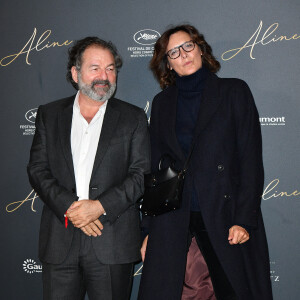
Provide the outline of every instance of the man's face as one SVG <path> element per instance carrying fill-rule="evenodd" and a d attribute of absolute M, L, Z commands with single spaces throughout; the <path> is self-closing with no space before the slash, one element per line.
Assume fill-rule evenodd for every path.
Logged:
<path fill-rule="evenodd" d="M 115 68 L 115 64 L 114 57 L 108 49 L 104 49 L 98 46 L 89 46 L 84 52 L 82 56 L 82 62 L 80 72 L 74 67 L 72 67 L 72 75 L 73 79 L 78 85 L 81 92 L 93 100 L 98 101 L 104 101 L 108 100 L 112 96 L 115 91 L 116 87 L 116 81 L 117 73 Z"/>

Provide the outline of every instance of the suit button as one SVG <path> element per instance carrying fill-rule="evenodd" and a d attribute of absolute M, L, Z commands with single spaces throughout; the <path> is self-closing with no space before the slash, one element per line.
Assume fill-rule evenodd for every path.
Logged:
<path fill-rule="evenodd" d="M 217 169 L 218 167 L 218 172 L 222 172 L 224 169 L 224 165 L 220 164 L 221 165 L 218 165 Z"/>
<path fill-rule="evenodd" d="M 99 189 L 96 187 L 90 187 L 90 189 L 95 190 Z"/>
<path fill-rule="evenodd" d="M 74 188 L 72 188 L 72 193 L 76 193 L 76 189 Z"/>
<path fill-rule="evenodd" d="M 226 194 L 224 196 L 225 199 L 230 199 L 231 198 L 230 195 Z"/>

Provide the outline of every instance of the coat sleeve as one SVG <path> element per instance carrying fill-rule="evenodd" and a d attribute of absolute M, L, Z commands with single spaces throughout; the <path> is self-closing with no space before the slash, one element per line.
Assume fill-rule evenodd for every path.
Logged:
<path fill-rule="evenodd" d="M 262 142 L 261 131 L 258 114 L 251 91 L 246 83 L 242 81 L 239 81 L 235 89 L 235 96 L 233 105 L 236 133 L 236 142 L 238 162 L 237 161 L 238 177 L 238 190 L 234 220 L 234 224 L 241 224 L 255 228 L 257 225 L 257 221 L 260 211 L 261 197 L 263 188 L 264 176 L 262 153 Z"/>
<path fill-rule="evenodd" d="M 158 170 L 161 153 L 160 154 L 160 149 L 159 144 L 160 146 L 159 136 L 160 138 L 159 129 L 159 101 L 158 96 L 157 96 L 153 98 L 151 110 L 150 125 L 149 129 L 150 133 L 151 149 L 151 171 L 154 172 Z M 142 219 L 141 227 L 142 231 L 142 238 L 143 238 L 147 235 L 148 235 L 151 224 L 153 217 L 149 216 L 143 216 Z"/>
<path fill-rule="evenodd" d="M 138 116 L 137 125 L 132 137 L 131 142 L 130 159 L 127 176 L 122 183 L 109 189 L 103 193 L 97 198 L 103 206 L 106 212 L 107 218 L 110 223 L 114 223 L 118 217 L 138 200 L 142 196 L 144 189 L 144 174 L 150 172 L 150 145 L 147 119 L 145 114 L 142 110 Z"/>
<path fill-rule="evenodd" d="M 47 137 L 46 130 L 43 118 L 43 106 L 40 106 L 37 113 L 36 124 L 36 129 L 30 153 L 30 159 L 27 168 L 30 183 L 41 199 L 53 212 L 62 223 L 64 222 L 64 215 L 65 213 L 72 203 L 78 199 L 76 195 L 62 186 L 60 186 L 56 179 L 52 175 L 48 160 L 47 147 Z"/>
<path fill-rule="evenodd" d="M 160 139 L 161 133 L 160 135 L 159 120 L 160 109 L 159 106 L 159 100 L 157 95 L 153 100 L 152 105 L 150 123 L 150 131 L 151 151 L 151 168 L 152 172 L 154 172 L 158 170 L 161 157 L 160 143 Z"/>

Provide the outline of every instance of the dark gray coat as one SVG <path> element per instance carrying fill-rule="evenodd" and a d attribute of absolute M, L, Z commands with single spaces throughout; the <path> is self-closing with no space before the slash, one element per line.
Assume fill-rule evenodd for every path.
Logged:
<path fill-rule="evenodd" d="M 146 117 L 143 110 L 125 102 L 113 98 L 108 101 L 90 182 L 89 198 L 100 200 L 106 212 L 106 216 L 101 216 L 100 220 L 104 226 L 101 236 L 92 239 L 96 255 L 102 263 L 111 264 L 117 264 L 133 262 L 140 259 L 140 250 L 139 213 L 135 207 L 135 203 L 143 192 L 143 176 L 150 168 L 150 149 Z M 28 168 L 29 179 L 32 186 L 39 195 L 44 204 L 40 227 L 39 248 L 39 257 L 42 262 L 57 264 L 64 260 L 71 246 L 74 229 L 73 225 L 69 224 L 68 228 L 64 228 L 64 214 L 72 203 L 77 200 L 74 172 L 70 140 L 74 96 L 43 105 L 39 107 L 36 122 L 36 131 L 33 141 Z"/>
<path fill-rule="evenodd" d="M 267 241 L 260 208 L 264 177 L 262 157 L 262 147 L 260 126 L 257 110 L 251 93 L 245 82 L 237 79 L 221 79 L 211 73 L 207 79 L 195 132 L 196 142 L 184 187 L 182 209 L 154 217 L 148 217 L 143 220 L 144 225 L 149 231 L 149 237 L 139 294 L 139 300 L 180 300 L 185 270 L 189 221 L 189 205 L 193 184 L 196 190 L 203 218 L 213 247 L 228 277 L 240 300 L 268 300 L 272 299 Z M 172 86 L 158 94 L 153 100 L 150 129 L 152 158 L 152 170 L 156 170 L 161 156 L 167 153 L 175 159 L 179 169 L 185 160 L 177 140 L 175 131 L 177 88 Z M 232 245 L 228 244 L 228 231 L 230 226 L 243 224 L 252 228 L 249 241 L 244 244 Z"/>

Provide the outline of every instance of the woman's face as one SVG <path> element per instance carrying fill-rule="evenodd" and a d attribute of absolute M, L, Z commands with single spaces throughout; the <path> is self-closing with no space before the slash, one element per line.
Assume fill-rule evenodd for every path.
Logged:
<path fill-rule="evenodd" d="M 173 70 L 180 76 L 184 76 L 192 74 L 199 70 L 202 66 L 201 50 L 200 50 L 199 46 L 195 44 L 195 48 L 189 52 L 184 51 L 180 46 L 180 55 L 177 59 L 172 59 L 168 56 L 169 69 Z M 170 50 L 183 44 L 186 42 L 191 41 L 191 38 L 189 34 L 183 31 L 180 31 L 175 33 L 170 36 L 168 46 L 167 44 L 166 54 Z"/>

